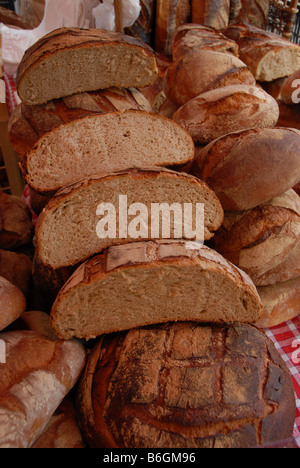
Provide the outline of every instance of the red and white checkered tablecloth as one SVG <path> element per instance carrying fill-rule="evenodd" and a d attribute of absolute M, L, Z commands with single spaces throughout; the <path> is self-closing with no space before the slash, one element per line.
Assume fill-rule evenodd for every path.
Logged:
<path fill-rule="evenodd" d="M 291 374 L 293 380 L 297 407 L 296 412 L 294 435 L 296 441 L 300 448 L 300 310 L 298 317 L 273 328 L 264 329 L 265 333 L 272 341 L 285 362 Z M 9 112 L 12 112 L 20 100 L 17 95 L 14 79 L 4 72 L 4 78 L 6 86 L 6 95 Z M 26 186 L 23 195 L 23 197 L 30 208 L 30 203 L 28 186 Z M 36 217 L 33 212 L 33 221 L 36 222 Z"/>

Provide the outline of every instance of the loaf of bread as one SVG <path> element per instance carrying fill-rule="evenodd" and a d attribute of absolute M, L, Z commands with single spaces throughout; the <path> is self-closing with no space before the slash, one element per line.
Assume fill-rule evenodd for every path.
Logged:
<path fill-rule="evenodd" d="M 154 47 L 154 42 L 155 20 L 156 4 L 156 0 L 140 0 L 139 2 L 141 10 L 139 16 L 132 26 L 125 28 L 124 33 L 134 37 L 146 43 L 152 47 Z"/>
<path fill-rule="evenodd" d="M 266 30 L 266 26 L 268 25 L 269 18 L 270 4 L 270 0 L 239 0 L 236 2 L 231 0 L 231 2 L 236 4 L 234 7 L 233 5 L 232 14 L 235 8 L 234 21 L 245 22 L 255 26 L 261 29 Z"/>
<path fill-rule="evenodd" d="M 189 133 L 172 120 L 150 112 L 134 110 L 127 110 L 119 112 L 115 112 L 87 116 L 59 126 L 43 136 L 26 156 L 23 162 L 23 172 L 28 185 L 39 193 L 52 192 L 82 179 L 103 172 L 111 172 L 135 166 L 181 166 L 194 159 L 194 145 Z"/>
<path fill-rule="evenodd" d="M 19 330 L 0 334 L 0 339 L 5 345 L 6 364 L 0 364 L 1 370 L 0 393 L 1 398 L 0 407 L 0 448 L 30 448 L 43 432 L 55 411 L 76 383 L 84 367 L 86 355 L 83 345 L 74 340 L 67 341 L 51 340 L 35 332 Z"/>
<path fill-rule="evenodd" d="M 230 0 L 192 0 L 192 22 L 204 25 L 213 27 L 217 29 L 225 28 L 229 24 L 230 4 Z"/>
<path fill-rule="evenodd" d="M 70 397 L 66 397 L 62 402 L 54 413 L 43 433 L 38 438 L 30 448 L 56 448 L 54 449 L 62 448 L 66 449 L 77 448 L 85 448 L 86 446 L 81 434 L 77 423 L 74 405 Z"/>
<path fill-rule="evenodd" d="M 251 129 L 226 135 L 212 142 L 199 151 L 190 172 L 206 182 L 213 189 L 220 200 L 225 211 L 231 211 L 248 210 L 266 202 L 290 189 L 300 181 L 300 130 L 283 128 L 266 128 L 264 129 Z"/>
<path fill-rule="evenodd" d="M 171 99 L 176 105 L 181 106 L 198 95 L 210 90 L 231 85 L 255 85 L 255 81 L 254 77 L 247 66 L 238 58 L 234 55 L 207 49 L 196 49 L 183 56 L 171 64 L 166 71 L 164 82 L 164 90 L 167 97 Z"/>
<path fill-rule="evenodd" d="M 190 175 L 165 169 L 133 169 L 87 179 L 61 190 L 54 196 L 40 216 L 36 228 L 36 243 L 39 257 L 43 263 L 55 269 L 78 264 L 106 248 L 117 244 L 134 242 L 138 239 L 165 238 L 175 239 L 204 240 L 210 239 L 222 224 L 224 214 L 220 202 L 207 184 Z M 191 233 L 185 226 L 185 204 L 191 204 L 191 217 L 196 218 L 196 204 L 204 204 L 204 220 L 197 220 L 204 224 L 204 239 L 197 239 L 195 227 Z M 163 208 L 162 203 L 167 204 L 169 208 L 169 230 L 163 226 L 168 224 L 165 214 L 163 222 L 155 218 L 154 205 Z M 107 226 L 111 235 L 97 231 L 99 223 Z M 135 220 L 131 217 L 140 213 L 134 230 L 130 224 Z M 109 204 L 113 206 L 108 216 L 103 218 L 106 211 L 110 209 Z M 117 229 L 113 216 L 119 221 Z M 175 212 L 171 217 L 171 210 Z M 114 224 L 116 229 L 112 231 Z"/>
<path fill-rule="evenodd" d="M 239 47 L 239 57 L 250 69 L 257 81 L 268 82 L 290 75 L 300 68 L 300 45 L 293 43 L 279 35 L 256 27 L 247 23 L 234 23 L 222 31 L 225 35 L 236 42 Z"/>
<path fill-rule="evenodd" d="M 30 291 L 31 282 L 32 278 L 32 261 L 28 256 L 21 253 L 13 252 L 5 250 L 0 249 L 0 276 L 6 279 L 14 285 L 21 290 L 25 297 L 27 297 Z"/>
<path fill-rule="evenodd" d="M 262 205 L 243 212 L 226 212 L 222 227 L 218 230 L 213 240 L 213 247 L 227 259 L 246 272 L 250 277 L 256 286 L 266 286 L 280 282 L 300 276 L 300 198 L 292 189 L 287 192 Z"/>
<path fill-rule="evenodd" d="M 299 69 L 287 78 L 284 82 L 281 88 L 280 99 L 286 104 L 291 105 L 295 104 L 299 104 L 300 100 L 300 69 Z"/>
<path fill-rule="evenodd" d="M 1 308 L 0 319 L 0 331 L 4 329 L 11 324 L 22 315 L 26 308 L 26 300 L 24 295 L 19 288 L 18 288 L 6 279 L 0 276 L 0 304 Z"/>
<path fill-rule="evenodd" d="M 99 338 L 90 355 L 78 388 L 77 399 L 78 422 L 85 440 L 91 448 L 167 448 L 182 449 L 219 448 L 247 448 L 261 446 L 278 440 L 292 437 L 295 418 L 295 400 L 293 383 L 287 367 L 271 340 L 263 332 L 252 326 L 241 324 L 227 324 L 223 325 L 186 323 L 172 323 L 159 326 L 152 326 Z"/>
<path fill-rule="evenodd" d="M 300 307 L 300 275 L 298 277 L 284 282 L 273 285 L 262 287 L 258 287 L 257 290 L 263 304 L 263 314 L 256 324 L 256 326 L 263 328 L 270 328 L 291 320 L 299 315 Z"/>
<path fill-rule="evenodd" d="M 52 328 L 51 324 L 50 315 L 44 311 L 36 310 L 26 310 L 19 318 L 15 323 L 14 330 L 28 330 L 34 332 L 43 336 L 53 341 L 59 340 L 55 334 Z"/>
<path fill-rule="evenodd" d="M 60 291 L 51 310 L 51 324 L 58 337 L 66 339 L 74 337 L 90 339 L 100 335 L 142 326 L 170 321 L 225 322 L 256 322 L 261 314 L 261 305 L 256 289 L 248 276 L 224 259 L 221 255 L 205 246 L 190 242 L 165 240 L 161 241 L 138 242 L 111 247 L 99 255 L 94 257 L 79 267 Z"/>
<path fill-rule="evenodd" d="M 157 68 L 155 54 L 152 48 L 135 38 L 119 33 L 97 29 L 61 28 L 51 32 L 39 40 L 26 51 L 19 66 L 17 76 L 17 89 L 19 97 L 25 104 L 32 105 L 42 104 L 55 99 L 87 91 L 94 91 L 111 87 L 124 88 L 148 86 L 157 77 Z"/>
<path fill-rule="evenodd" d="M 154 43 L 156 52 L 163 53 L 169 55 L 171 54 L 170 49 L 170 45 L 171 37 L 176 28 L 185 23 L 189 22 L 190 15 L 191 13 L 190 0 L 156 0 L 156 11 L 155 34 L 155 39 Z"/>
<path fill-rule="evenodd" d="M 192 99 L 182 106 L 174 113 L 172 117 L 177 123 L 188 131 L 192 137 L 194 142 L 198 144 L 206 144 L 222 136 L 227 134 L 252 128 L 263 128 L 274 127 L 277 123 L 279 116 L 279 108 L 276 100 L 263 90 L 255 86 L 243 85 L 231 85 L 205 92 Z"/>
<path fill-rule="evenodd" d="M 14 250 L 19 247 L 31 243 L 33 238 L 34 232 L 31 213 L 24 200 L 19 197 L 1 192 L 0 193 L 0 249 L 9 250 Z"/>
<path fill-rule="evenodd" d="M 129 109 L 138 109 L 148 111 L 153 111 L 152 107 L 144 95 L 138 90 L 134 88 L 127 89 L 109 88 L 108 89 L 92 92 L 87 92 L 73 95 L 51 101 L 45 104 L 30 106 L 23 103 L 19 104 L 14 110 L 10 116 L 8 124 L 8 129 L 11 142 L 21 161 L 22 161 L 26 152 L 30 151 L 39 138 L 61 124 L 69 122 L 83 116 L 87 115 L 118 111 Z"/>
<path fill-rule="evenodd" d="M 223 35 L 220 31 L 208 26 L 205 26 L 201 24 L 186 23 L 175 30 L 171 38 L 170 45 L 170 52 L 174 61 L 175 61 L 184 55 L 195 49 L 208 49 L 220 52 L 229 53 L 238 57 L 239 50 L 237 44 Z"/>

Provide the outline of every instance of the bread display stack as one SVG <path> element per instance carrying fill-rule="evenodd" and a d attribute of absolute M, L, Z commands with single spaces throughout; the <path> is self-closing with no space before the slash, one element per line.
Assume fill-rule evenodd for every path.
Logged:
<path fill-rule="evenodd" d="M 31 128 L 38 136 L 31 147 L 20 147 L 21 164 L 25 180 L 34 192 L 49 198 L 39 217 L 35 230 L 37 275 L 47 275 L 49 283 L 57 281 L 50 313 L 52 336 L 43 335 L 30 325 L 30 330 L 12 331 L 2 335 L 11 353 L 11 365 L 18 371 L 14 333 L 23 333 L 19 337 L 26 353 L 33 339 L 41 354 L 30 362 L 24 376 L 25 384 L 39 401 L 43 379 L 49 378 L 57 392 L 46 400 L 39 428 L 32 427 L 32 419 L 39 417 L 33 412 L 19 423 L 19 414 L 10 400 L 5 403 L 4 423 L 0 425 L 0 444 L 32 447 L 53 446 L 51 434 L 43 431 L 53 423 L 53 416 L 81 376 L 76 388 L 75 415 L 84 443 L 95 448 L 145 448 L 256 447 L 292 437 L 295 418 L 295 399 L 292 379 L 284 362 L 267 336 L 254 325 L 262 318 L 263 306 L 255 285 L 249 275 L 209 245 L 224 223 L 224 202 L 209 183 L 210 179 L 184 172 L 195 160 L 195 139 L 181 123 L 132 103 L 132 89 L 147 87 L 157 79 L 156 55 L 148 46 L 123 34 L 64 28 L 47 35 L 26 52 L 18 73 L 18 91 L 22 101 L 16 121 L 11 123 L 11 132 L 18 141 L 18 128 Z M 207 92 L 243 87 L 250 110 L 247 117 L 253 126 L 252 109 L 258 109 L 256 131 L 273 130 L 277 109 L 269 95 L 257 87 L 252 73 L 233 53 L 204 50 L 221 57 L 219 73 L 224 73 L 224 81 L 213 75 Z M 179 223 L 172 220 L 168 237 L 148 229 L 151 217 L 137 218 L 134 231 L 122 231 L 122 205 L 117 205 L 124 196 L 132 215 L 141 215 L 144 208 L 148 214 L 153 205 L 184 206 L 188 204 L 204 204 L 203 245 L 185 230 L 185 217 Z M 298 214 L 292 193 L 286 205 L 295 208 L 295 213 L 283 213 L 283 222 L 291 222 L 290 231 L 298 229 Z M 103 227 L 102 217 L 115 206 L 115 224 L 107 223 L 105 237 L 97 235 Z M 106 101 L 113 87 L 122 104 L 104 109 L 98 102 Z M 69 117 L 69 110 L 74 98 L 87 113 Z M 43 120 L 48 114 L 60 124 L 41 129 L 38 116 Z M 13 398 L 24 400 L 8 378 L 3 392 L 11 392 Z M 297 169 L 294 178 L 299 177 L 298 154 L 289 153 L 290 163 Z M 299 134 L 291 130 L 289 136 L 298 142 Z M 14 412 L 13 427 L 8 417 L 9 411 Z M 129 94 L 130 105 L 124 104 L 123 96 Z M 214 169 L 220 161 L 218 157 L 209 167 Z M 7 440 L 10 432 L 16 434 L 15 440 Z M 263 120 L 272 110 L 272 120 Z M 283 191 L 291 189 L 289 179 Z M 76 430 L 73 443 L 78 443 Z M 28 325 L 30 317 L 23 317 Z"/>

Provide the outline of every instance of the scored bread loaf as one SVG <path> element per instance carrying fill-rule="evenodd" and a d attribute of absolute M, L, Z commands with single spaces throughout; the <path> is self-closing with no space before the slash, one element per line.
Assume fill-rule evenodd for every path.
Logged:
<path fill-rule="evenodd" d="M 182 24 L 189 22 L 190 14 L 191 13 L 190 0 L 156 0 L 156 11 L 155 34 L 155 38 L 154 43 L 155 47 L 155 51 L 169 55 L 170 55 L 170 45 L 171 37 L 176 28 Z"/>
<path fill-rule="evenodd" d="M 30 106 L 23 103 L 19 104 L 14 110 L 10 116 L 8 124 L 8 129 L 11 142 L 21 161 L 24 157 L 25 153 L 31 149 L 41 136 L 50 131 L 61 124 L 66 123 L 86 115 L 118 111 L 126 109 L 138 109 L 148 111 L 153 111 L 152 107 L 144 95 L 138 90 L 134 88 L 127 89 L 109 88 L 108 89 L 92 92 L 81 93 L 50 101 L 45 104 Z"/>
<path fill-rule="evenodd" d="M 247 448 L 261 446 L 278 440 L 292 437 L 295 418 L 295 400 L 293 382 L 287 366 L 272 342 L 263 332 L 252 326 L 243 324 L 223 324 L 170 323 L 159 326 L 151 326 L 99 338 L 91 352 L 78 387 L 76 402 L 79 426 L 90 448 L 175 448 L 179 449 L 222 448 Z"/>
<path fill-rule="evenodd" d="M 0 248 L 6 250 L 13 250 L 17 248 L 31 243 L 33 238 L 34 232 L 31 213 L 24 200 L 19 197 L 1 192 L 0 193 Z"/>
<path fill-rule="evenodd" d="M 18 69 L 16 84 L 19 97 L 26 104 L 31 105 L 42 104 L 55 99 L 88 91 L 94 91 L 111 87 L 124 88 L 147 86 L 155 80 L 158 74 L 155 53 L 149 46 L 135 38 L 119 33 L 97 29 L 61 28 L 51 32 L 39 40 L 25 52 Z"/>
<path fill-rule="evenodd" d="M 0 448 L 30 448 L 35 441 L 43 432 L 55 411 L 78 380 L 85 364 L 86 353 L 82 344 L 75 340 L 65 341 L 56 340 L 54 341 L 33 331 L 18 330 L 0 334 L 1 341 L 5 343 L 6 362 L 0 365 L 1 370 L 0 391 Z"/>
<path fill-rule="evenodd" d="M 194 175 L 205 181 L 214 191 L 220 200 L 225 211 L 246 210 L 262 204 L 283 193 L 290 189 L 300 181 L 300 131 L 295 129 L 281 128 L 266 128 L 264 129 L 251 129 L 226 135 L 210 143 L 198 152 L 191 171 Z"/>
<path fill-rule="evenodd" d="M 230 0 L 192 0 L 192 22 L 209 26 L 219 29 L 223 28 L 227 26 L 229 22 L 230 6 Z"/>
<path fill-rule="evenodd" d="M 27 153 L 22 164 L 25 178 L 28 184 L 39 193 L 56 191 L 62 187 L 98 173 L 120 170 L 135 166 L 182 166 L 194 159 L 194 145 L 191 137 L 185 130 L 172 120 L 150 112 L 135 110 L 126 110 L 124 111 L 86 116 L 62 125 L 41 137 L 32 150 Z"/>
<path fill-rule="evenodd" d="M 213 240 L 213 247 L 227 259 L 246 272 L 250 277 L 256 286 L 265 286 L 300 276 L 300 197 L 291 189 L 283 195 L 276 197 L 271 201 L 247 211 L 241 212 L 226 212 L 222 227 L 218 230 Z"/>
<path fill-rule="evenodd" d="M 204 219 L 199 220 L 203 226 L 203 241 L 210 239 L 222 224 L 224 214 L 220 202 L 211 189 L 205 183 L 190 175 L 165 169 L 157 169 L 132 169 L 90 178 L 68 187 L 60 190 L 51 200 L 40 216 L 36 228 L 36 245 L 41 262 L 55 269 L 77 264 L 108 247 L 117 244 L 135 242 L 137 238 L 146 240 L 155 237 L 159 239 L 163 237 L 196 240 L 196 229 L 189 233 L 185 225 L 185 204 L 189 204 L 192 208 L 190 216 L 196 218 L 196 204 L 204 204 Z M 166 215 L 161 224 L 157 218 L 159 226 L 154 235 L 155 216 L 152 211 L 154 205 L 163 208 L 163 204 L 167 204 L 169 208 L 169 232 L 164 232 L 163 224 L 167 222 Z M 100 221 L 104 227 L 104 222 L 108 224 L 109 235 L 106 231 L 101 234 L 96 229 Z M 139 214 L 138 225 L 135 230 L 131 229 L 132 216 Z M 110 217 L 101 218 L 110 208 Z M 114 221 L 113 216 L 119 221 L 117 226 Z M 174 210 L 174 217 L 171 216 L 171 210 Z M 103 205 L 102 209 L 98 209 L 99 205 Z M 111 229 L 115 224 L 115 232 Z M 180 213 L 177 220 L 176 213 Z"/>
<path fill-rule="evenodd" d="M 255 86 L 243 85 L 232 85 L 208 91 L 199 95 L 192 99 L 175 111 L 172 117 L 177 123 L 188 131 L 192 137 L 194 142 L 198 144 L 206 144 L 224 135 L 238 131 L 251 128 L 261 128 L 274 127 L 278 121 L 279 115 L 279 108 L 276 100 L 263 90 Z"/>
<path fill-rule="evenodd" d="M 20 289 L 6 279 L 0 276 L 0 330 L 4 330 L 5 328 L 11 324 L 22 315 L 26 308 L 26 300 L 24 295 Z"/>
<path fill-rule="evenodd" d="M 152 324 L 173 321 L 223 322 L 242 322 L 249 323 L 257 321 L 261 314 L 261 305 L 256 289 L 248 276 L 243 272 L 225 260 L 221 255 L 205 246 L 190 242 L 167 240 L 131 243 L 112 247 L 81 265 L 61 289 L 51 310 L 52 327 L 59 337 L 67 339 L 74 337 L 89 339 L 104 334 Z"/>
<path fill-rule="evenodd" d="M 173 61 L 177 60 L 182 56 L 195 49 L 210 49 L 216 51 L 233 54 L 238 57 L 238 47 L 236 43 L 225 36 L 219 31 L 211 27 L 200 24 L 187 23 L 177 27 L 172 35 L 170 43 L 170 51 Z"/>
<path fill-rule="evenodd" d="M 256 326 L 263 328 L 267 328 L 274 327 L 297 317 L 300 313 L 300 276 L 286 281 L 277 283 L 273 285 L 256 288 L 261 299 L 263 306 L 263 312 L 261 318 L 257 321 Z"/>
<path fill-rule="evenodd" d="M 268 25 L 270 6 L 270 0 L 238 0 L 238 2 L 232 0 L 232 3 L 236 3 L 235 8 L 236 12 L 234 16 L 235 16 L 235 21 L 244 22 L 248 23 L 264 30 L 266 30 L 266 26 Z"/>
<path fill-rule="evenodd" d="M 250 69 L 257 81 L 268 82 L 290 75 L 300 68 L 300 46 L 286 39 L 279 35 L 256 27 L 247 23 L 235 23 L 230 25 L 222 31 L 225 35 L 236 42 L 239 47 L 239 57 Z"/>
<path fill-rule="evenodd" d="M 166 72 L 164 80 L 164 90 L 167 97 L 178 106 L 181 106 L 193 98 L 204 92 L 225 86 L 242 84 L 249 85 L 255 85 L 255 80 L 252 74 L 246 65 L 237 57 L 233 55 L 208 49 L 196 49 L 181 57 L 170 65 Z"/>

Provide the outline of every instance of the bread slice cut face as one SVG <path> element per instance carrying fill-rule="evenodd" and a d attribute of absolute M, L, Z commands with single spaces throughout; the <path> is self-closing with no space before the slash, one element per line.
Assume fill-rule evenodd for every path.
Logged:
<path fill-rule="evenodd" d="M 80 263 L 95 254 L 113 245 L 157 238 L 200 240 L 209 240 L 223 223 L 224 212 L 218 199 L 212 190 L 203 182 L 195 177 L 163 168 L 144 169 L 132 169 L 90 178 L 60 190 L 50 201 L 40 216 L 36 229 L 37 248 L 41 261 L 55 269 Z"/>
<path fill-rule="evenodd" d="M 111 172 L 132 167 L 158 166 L 165 167 L 182 166 L 193 160 L 195 149 L 192 139 L 189 133 L 172 120 L 150 112 L 135 110 L 128 110 L 87 116 L 59 126 L 43 136 L 39 140 L 32 150 L 27 153 L 22 164 L 25 178 L 30 187 L 40 193 L 57 191 L 62 187 L 101 172 Z"/>
<path fill-rule="evenodd" d="M 190 242 L 176 241 L 149 241 L 112 247 L 81 265 L 60 291 L 52 308 L 51 315 L 52 326 L 59 337 L 65 339 L 76 337 L 86 339 L 91 339 L 103 334 L 159 323 L 178 321 L 210 322 L 219 323 L 229 322 L 252 323 L 261 316 L 262 306 L 255 287 L 247 275 L 227 261 L 222 256 L 205 246 L 192 249 Z"/>

